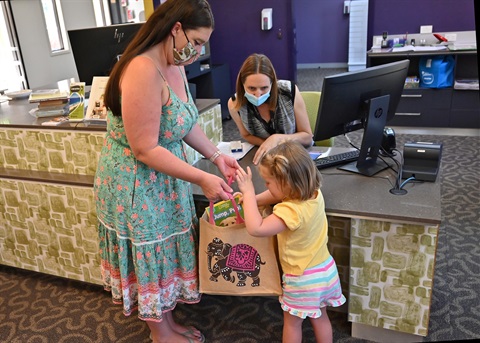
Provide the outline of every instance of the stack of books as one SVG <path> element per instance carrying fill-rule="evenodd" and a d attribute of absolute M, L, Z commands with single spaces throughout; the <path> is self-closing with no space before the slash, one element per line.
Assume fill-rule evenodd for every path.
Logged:
<path fill-rule="evenodd" d="M 29 103 L 38 103 L 38 107 L 32 111 L 33 115 L 38 118 L 45 117 L 67 115 L 69 112 L 69 92 L 63 91 L 58 90 L 60 89 L 40 89 L 32 92 L 29 97 Z"/>

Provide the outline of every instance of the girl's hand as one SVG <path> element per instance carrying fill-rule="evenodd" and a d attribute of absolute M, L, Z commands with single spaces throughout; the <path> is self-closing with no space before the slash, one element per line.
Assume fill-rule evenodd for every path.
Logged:
<path fill-rule="evenodd" d="M 236 181 L 239 189 L 244 196 L 247 193 L 253 193 L 255 192 L 253 183 L 252 178 L 252 173 L 250 167 L 247 167 L 247 171 L 245 173 L 245 170 L 240 167 L 236 172 Z"/>

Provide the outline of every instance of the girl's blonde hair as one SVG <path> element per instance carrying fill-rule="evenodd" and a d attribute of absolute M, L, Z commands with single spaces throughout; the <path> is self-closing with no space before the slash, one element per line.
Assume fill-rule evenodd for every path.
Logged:
<path fill-rule="evenodd" d="M 317 190 L 321 187 L 322 177 L 315 165 L 307 150 L 299 143 L 295 141 L 285 141 L 268 151 L 260 161 L 260 165 L 268 169 L 273 177 L 281 186 L 284 191 L 289 190 L 289 194 L 284 194 L 289 198 L 295 200 L 307 200 L 312 198 Z"/>

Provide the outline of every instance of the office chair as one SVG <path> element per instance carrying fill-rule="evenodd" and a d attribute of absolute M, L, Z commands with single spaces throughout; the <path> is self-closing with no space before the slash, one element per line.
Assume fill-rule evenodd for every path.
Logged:
<path fill-rule="evenodd" d="M 310 124 L 311 126 L 312 132 L 314 132 L 320 102 L 321 92 L 317 91 L 302 91 L 300 92 L 305 102 Z M 333 138 L 314 142 L 314 145 L 319 146 L 325 146 L 329 147 L 333 146 L 334 140 Z"/>

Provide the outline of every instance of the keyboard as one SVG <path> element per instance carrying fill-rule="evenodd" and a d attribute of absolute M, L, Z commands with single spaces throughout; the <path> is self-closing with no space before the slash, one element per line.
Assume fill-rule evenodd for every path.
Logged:
<path fill-rule="evenodd" d="M 359 150 L 354 150 L 346 152 L 328 156 L 318 158 L 314 161 L 316 165 L 317 169 L 323 169 L 339 165 L 342 165 L 357 160 L 359 156 Z"/>

